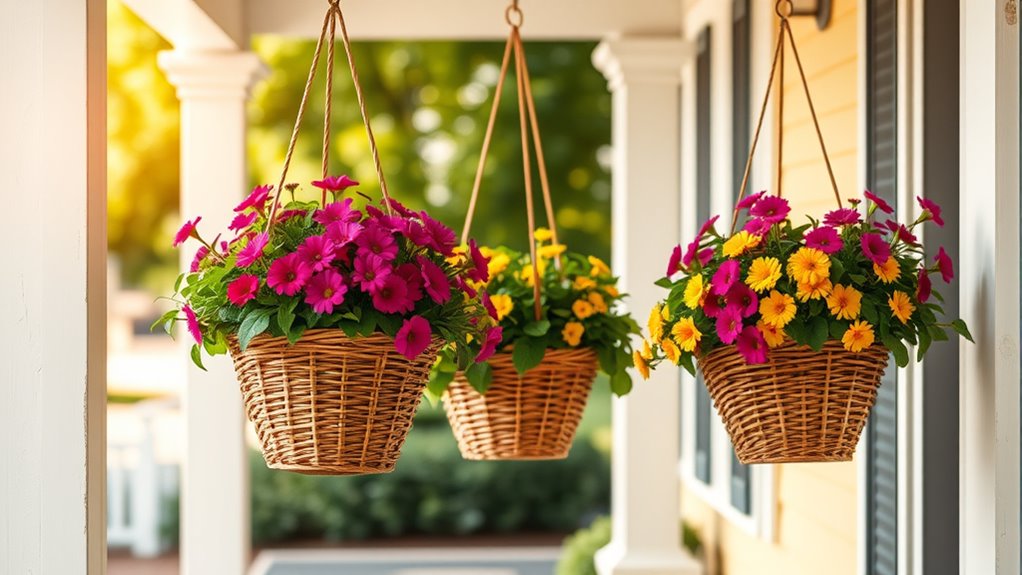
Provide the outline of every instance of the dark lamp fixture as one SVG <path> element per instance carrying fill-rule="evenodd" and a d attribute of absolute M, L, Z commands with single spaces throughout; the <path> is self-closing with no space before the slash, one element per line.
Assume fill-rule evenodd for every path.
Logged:
<path fill-rule="evenodd" d="M 831 16 L 832 0 L 791 0 L 792 11 L 791 16 L 814 16 L 818 27 L 821 31 L 829 25 Z"/>

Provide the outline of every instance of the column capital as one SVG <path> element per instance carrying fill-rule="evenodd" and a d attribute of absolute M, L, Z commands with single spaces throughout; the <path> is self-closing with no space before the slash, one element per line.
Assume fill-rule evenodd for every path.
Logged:
<path fill-rule="evenodd" d="M 158 53 L 158 65 L 164 72 L 170 83 L 176 87 L 178 98 L 183 101 L 189 99 L 215 100 L 224 99 L 247 99 L 251 87 L 259 80 L 267 75 L 268 70 L 255 53 L 242 51 L 200 51 L 172 50 Z"/>
<path fill-rule="evenodd" d="M 593 65 L 605 75 L 612 91 L 616 90 L 626 84 L 657 84 L 680 85 L 683 65 L 692 52 L 691 43 L 679 37 L 623 37 L 606 39 L 598 45 L 592 56 Z"/>

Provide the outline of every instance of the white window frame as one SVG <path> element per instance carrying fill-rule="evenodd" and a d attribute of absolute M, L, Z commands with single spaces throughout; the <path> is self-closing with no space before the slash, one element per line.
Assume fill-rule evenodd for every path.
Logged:
<path fill-rule="evenodd" d="M 774 465 L 754 465 L 749 468 L 751 507 L 748 515 L 734 507 L 731 501 L 731 479 L 732 449 L 730 439 L 719 416 L 711 420 L 711 484 L 704 483 L 695 475 L 695 392 L 696 378 L 681 370 L 682 421 L 679 473 L 686 489 L 703 500 L 728 521 L 753 536 L 770 543 L 775 542 L 777 511 L 776 472 Z M 684 18 L 686 38 L 697 38 L 703 29 L 711 27 L 711 97 L 714 104 L 711 110 L 711 214 L 723 214 L 721 221 L 729 221 L 735 190 L 740 182 L 732 182 L 732 25 L 732 2 L 719 0 L 695 0 L 687 2 Z M 682 74 L 682 139 L 681 242 L 693 236 L 702 222 L 695 222 L 696 190 L 696 63 L 694 55 L 685 64 Z M 773 4 L 754 0 L 750 4 L 750 116 L 755 124 L 770 71 L 775 37 Z M 772 114 L 765 118 L 750 183 L 752 189 L 767 188 L 775 176 Z"/>

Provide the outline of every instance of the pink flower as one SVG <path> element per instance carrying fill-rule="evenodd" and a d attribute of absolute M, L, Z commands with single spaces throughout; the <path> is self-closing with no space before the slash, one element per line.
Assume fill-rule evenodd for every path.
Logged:
<path fill-rule="evenodd" d="M 310 266 L 313 272 L 318 272 L 328 267 L 336 256 L 333 242 L 323 236 L 310 236 L 304 240 L 302 244 L 298 247 L 296 252 L 301 260 Z"/>
<path fill-rule="evenodd" d="M 278 223 L 282 223 L 287 221 L 294 217 L 300 216 L 304 217 L 307 213 L 306 210 L 300 209 L 287 209 L 289 210 L 284 210 L 278 213 L 275 220 Z"/>
<path fill-rule="evenodd" d="M 935 259 L 939 271 L 945 283 L 950 283 L 954 278 L 953 262 L 945 251 L 943 246 L 941 246 Z"/>
<path fill-rule="evenodd" d="M 740 266 L 738 262 L 734 260 L 728 260 L 722 264 L 713 277 L 711 281 L 713 294 L 722 296 L 726 295 L 736 280 L 738 280 L 740 273 Z"/>
<path fill-rule="evenodd" d="M 413 303 L 421 300 L 423 296 L 422 291 L 423 279 L 418 267 L 411 263 L 406 263 L 397 267 L 395 273 L 405 281 L 408 293 L 408 297 Z"/>
<path fill-rule="evenodd" d="M 209 249 L 205 246 L 200 246 L 195 255 L 190 265 L 190 272 L 195 273 L 199 271 L 202 262 L 206 257 L 209 253 Z"/>
<path fill-rule="evenodd" d="M 273 187 L 269 185 L 256 186 L 243 201 L 234 208 L 234 212 L 242 212 L 249 208 L 254 207 L 258 212 L 262 212 L 265 206 L 269 193 Z"/>
<path fill-rule="evenodd" d="M 745 284 L 741 282 L 735 282 L 725 297 L 727 309 L 737 311 L 744 318 L 750 317 L 758 312 L 759 306 L 758 295 Z"/>
<path fill-rule="evenodd" d="M 697 234 L 696 241 L 698 242 L 705 234 L 709 232 L 719 218 L 719 215 L 715 215 L 707 220 L 700 228 Z"/>
<path fill-rule="evenodd" d="M 669 277 L 681 269 L 680 265 L 682 257 L 682 253 L 680 244 L 673 248 L 672 252 L 669 258 L 666 275 Z"/>
<path fill-rule="evenodd" d="M 227 288 L 227 294 L 228 300 L 236 306 L 241 307 L 256 297 L 259 289 L 260 280 L 256 275 L 246 274 L 240 276 L 229 284 Z"/>
<path fill-rule="evenodd" d="M 355 222 L 336 221 L 326 226 L 325 237 L 334 242 L 336 248 L 343 247 L 355 240 L 363 230 L 363 226 L 359 223 Z"/>
<path fill-rule="evenodd" d="M 867 189 L 864 194 L 866 198 L 875 204 L 877 208 L 883 212 L 889 214 L 893 214 L 894 210 L 887 202 L 878 196 L 874 194 Z"/>
<path fill-rule="evenodd" d="M 238 267 L 243 268 L 249 267 L 261 257 L 268 242 L 269 237 L 267 231 L 254 236 L 238 253 L 237 260 Z"/>
<path fill-rule="evenodd" d="M 401 232 L 414 244 L 418 246 L 425 247 L 434 248 L 434 243 L 432 237 L 423 225 L 413 221 L 405 220 L 405 224 Z"/>
<path fill-rule="evenodd" d="M 379 311 L 385 313 L 406 313 L 411 312 L 414 308 L 414 303 L 408 296 L 408 287 L 405 281 L 401 276 L 391 273 L 383 281 L 379 289 L 372 293 L 373 303 L 374 307 Z"/>
<path fill-rule="evenodd" d="M 762 236 L 768 233 L 773 224 L 765 220 L 757 218 L 749 219 L 743 228 L 743 230 L 753 235 Z"/>
<path fill-rule="evenodd" d="M 392 233 L 376 223 L 370 223 L 354 241 L 359 248 L 359 254 L 370 254 L 375 255 L 386 261 L 392 261 L 397 257 L 398 251 L 398 246 Z"/>
<path fill-rule="evenodd" d="M 897 231 L 898 238 L 903 242 L 907 244 L 915 246 L 918 245 L 918 239 L 905 225 L 901 224 L 898 228 Z"/>
<path fill-rule="evenodd" d="M 932 290 L 932 283 L 929 277 L 927 270 L 924 268 L 919 270 L 918 279 L 918 286 L 916 295 L 919 302 L 924 303 L 929 300 Z"/>
<path fill-rule="evenodd" d="M 478 294 L 477 290 L 467 283 L 462 276 L 458 275 L 455 278 L 455 284 L 458 290 L 463 292 L 469 296 L 467 297 L 473 298 L 477 296 Z"/>
<path fill-rule="evenodd" d="M 487 331 L 480 350 L 474 360 L 477 363 L 484 362 L 495 354 L 497 346 L 502 342 L 502 334 L 503 328 L 499 326 L 490 327 Z"/>
<path fill-rule="evenodd" d="M 309 304 L 317 314 L 328 314 L 333 313 L 335 306 L 343 304 L 348 288 L 341 274 L 332 268 L 328 267 L 310 278 L 305 287 L 306 293 L 305 303 Z"/>
<path fill-rule="evenodd" d="M 779 223 L 785 220 L 790 212 L 790 206 L 788 201 L 778 196 L 764 196 L 748 211 L 752 217 L 759 218 L 771 224 Z"/>
<path fill-rule="evenodd" d="M 201 346 L 203 339 L 201 328 L 195 313 L 188 305 L 184 305 L 182 309 L 186 317 L 187 330 L 191 335 L 196 343 Z"/>
<path fill-rule="evenodd" d="M 499 315 L 489 295 L 485 290 L 480 293 L 480 298 L 484 307 L 491 318 L 496 321 L 499 321 Z"/>
<path fill-rule="evenodd" d="M 424 318 L 420 316 L 414 316 L 406 320 L 395 336 L 395 346 L 399 353 L 409 360 L 413 360 L 428 348 L 432 342 L 431 338 L 432 334 L 431 327 L 428 321 Z"/>
<path fill-rule="evenodd" d="M 318 188 L 329 191 L 334 192 L 344 191 L 347 188 L 359 185 L 359 182 L 352 180 L 348 175 L 343 175 L 339 176 L 328 176 L 323 180 L 313 181 L 312 185 Z"/>
<path fill-rule="evenodd" d="M 358 222 L 363 215 L 357 210 L 352 209 L 353 198 L 348 198 L 339 202 L 333 202 L 316 211 L 313 217 L 314 221 L 328 227 L 335 222 Z"/>
<path fill-rule="evenodd" d="M 857 210 L 850 208 L 840 208 L 827 213 L 824 218 L 824 223 L 829 226 L 837 227 L 849 225 L 853 225 L 861 221 L 861 215 Z"/>
<path fill-rule="evenodd" d="M 393 271 L 393 269 L 388 262 L 373 254 L 357 255 L 354 261 L 354 272 L 352 275 L 352 280 L 360 285 L 362 291 L 372 293 L 383 287 L 383 283 Z"/>
<path fill-rule="evenodd" d="M 762 191 L 755 194 L 749 195 L 742 199 L 735 207 L 736 210 L 750 209 L 752 207 L 758 202 L 760 198 L 766 194 L 766 191 Z"/>
<path fill-rule="evenodd" d="M 701 266 L 705 266 L 713 257 L 713 248 L 705 248 L 701 250 L 698 250 L 698 241 L 693 241 L 688 247 L 685 254 L 682 259 L 682 265 L 686 268 L 690 267 L 697 258 Z"/>
<path fill-rule="evenodd" d="M 863 255 L 877 265 L 884 265 L 890 257 L 890 247 L 881 235 L 876 233 L 867 233 L 862 235 L 860 242 Z"/>
<path fill-rule="evenodd" d="M 835 229 L 828 226 L 824 226 L 811 231 L 805 234 L 805 242 L 807 247 L 817 249 L 829 255 L 839 252 L 843 246 L 843 242 Z"/>
<path fill-rule="evenodd" d="M 705 298 L 703 305 L 703 312 L 707 317 L 718 318 L 722 313 L 726 307 L 726 302 L 722 297 L 709 293 Z"/>
<path fill-rule="evenodd" d="M 930 200 L 917 196 L 917 200 L 922 208 L 929 213 L 931 218 L 939 227 L 943 227 L 945 222 L 942 218 L 942 208 L 936 203 Z"/>
<path fill-rule="evenodd" d="M 428 216 L 425 211 L 420 211 L 419 217 L 433 241 L 433 247 L 443 255 L 448 257 L 452 255 L 457 239 L 455 233 L 449 228 L 440 222 Z"/>
<path fill-rule="evenodd" d="M 437 265 L 425 257 L 420 255 L 416 259 L 422 276 L 423 284 L 425 290 L 434 301 L 439 304 L 443 304 L 450 300 L 451 294 L 450 283 L 445 272 Z"/>
<path fill-rule="evenodd" d="M 201 221 L 202 217 L 198 217 L 191 221 L 186 221 L 176 234 L 173 243 L 173 247 L 177 247 L 184 243 L 188 238 L 193 237 L 197 238 L 199 237 L 196 231 L 197 224 Z"/>
<path fill-rule="evenodd" d="M 391 198 L 389 198 L 389 204 L 392 209 L 404 218 L 411 218 L 416 217 L 417 214 L 414 211 L 410 210 L 398 201 Z M 385 202 L 388 200 L 384 200 Z"/>
<path fill-rule="evenodd" d="M 744 328 L 737 337 L 737 348 L 744 358 L 747 364 L 751 365 L 767 363 L 767 345 L 761 332 L 755 326 L 749 326 Z"/>
<path fill-rule="evenodd" d="M 468 278 L 481 282 L 485 282 L 489 281 L 489 273 L 488 269 L 489 259 L 481 253 L 474 239 L 469 239 L 469 251 L 470 257 L 473 263 L 473 269 L 467 272 Z"/>
<path fill-rule="evenodd" d="M 297 253 L 292 253 L 277 259 L 271 264 L 267 273 L 267 285 L 280 295 L 293 296 L 302 289 L 312 274 L 312 269 L 308 264 L 301 260 Z"/>
<path fill-rule="evenodd" d="M 732 344 L 742 330 L 743 326 L 741 317 L 737 310 L 729 309 L 725 309 L 717 316 L 716 327 L 717 333 L 722 342 L 726 344 Z"/>

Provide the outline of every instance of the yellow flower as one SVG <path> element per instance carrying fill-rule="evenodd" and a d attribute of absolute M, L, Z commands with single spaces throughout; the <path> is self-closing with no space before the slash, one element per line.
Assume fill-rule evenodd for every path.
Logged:
<path fill-rule="evenodd" d="M 541 246 L 538 250 L 539 257 L 550 259 L 558 256 L 564 253 L 567 248 L 565 244 L 550 244 L 552 245 Z"/>
<path fill-rule="evenodd" d="M 653 352 L 649 340 L 643 340 L 643 347 L 640 354 L 643 359 L 648 360 L 653 360 Z"/>
<path fill-rule="evenodd" d="M 620 293 L 616 286 L 612 285 L 607 285 L 602 288 L 604 292 L 614 299 L 620 296 Z"/>
<path fill-rule="evenodd" d="M 650 373 L 649 367 L 647 362 L 641 355 L 639 351 L 633 351 L 633 362 L 634 366 L 644 380 L 648 380 Z"/>
<path fill-rule="evenodd" d="M 663 338 L 664 334 L 664 320 L 662 314 L 662 309 L 658 306 L 654 306 L 651 311 L 648 322 L 648 327 L 651 339 L 654 341 L 659 343 Z"/>
<path fill-rule="evenodd" d="M 510 263 L 510 258 L 507 254 L 501 253 L 495 253 L 491 258 L 488 264 L 488 272 L 491 279 L 502 273 L 507 268 Z"/>
<path fill-rule="evenodd" d="M 567 322 L 562 331 L 562 338 L 568 345 L 574 347 L 579 345 L 581 341 L 581 338 L 585 330 L 584 326 L 580 323 L 576 322 Z"/>
<path fill-rule="evenodd" d="M 662 309 L 661 314 L 664 321 L 669 321 L 671 317 L 671 310 L 670 310 L 668 305 L 665 303 Z"/>
<path fill-rule="evenodd" d="M 789 258 L 787 266 L 787 274 L 798 283 L 810 283 L 814 284 L 825 278 L 829 278 L 831 262 L 828 256 L 823 252 L 814 248 L 802 247 Z"/>
<path fill-rule="evenodd" d="M 898 279 L 900 275 L 900 267 L 896 259 L 892 256 L 881 266 L 875 263 L 873 265 L 874 272 L 875 272 L 881 281 L 888 284 Z"/>
<path fill-rule="evenodd" d="M 833 290 L 826 300 L 828 306 L 832 314 L 838 319 L 842 319 L 853 320 L 857 318 L 861 309 L 861 302 L 862 294 L 852 286 L 844 286 L 840 284 L 834 286 Z"/>
<path fill-rule="evenodd" d="M 777 282 L 781 277 L 781 267 L 780 263 L 776 258 L 768 257 L 755 258 L 751 265 L 746 280 L 746 284 L 755 291 L 761 293 L 774 288 Z"/>
<path fill-rule="evenodd" d="M 899 319 L 903 324 L 907 324 L 916 307 L 911 303 L 910 297 L 905 293 L 901 291 L 895 291 L 889 301 L 889 305 L 892 311 L 893 316 Z"/>
<path fill-rule="evenodd" d="M 588 301 L 592 304 L 594 308 L 597 313 L 607 313 L 609 309 L 602 295 L 596 292 L 591 292 L 588 296 Z"/>
<path fill-rule="evenodd" d="M 490 299 L 497 313 L 497 318 L 498 322 L 504 319 L 514 308 L 514 303 L 510 295 L 504 294 L 498 294 L 490 296 Z"/>
<path fill-rule="evenodd" d="M 446 258 L 447 263 L 453 266 L 458 265 L 466 261 L 466 256 L 468 249 L 466 245 L 462 245 L 453 248 L 452 255 Z"/>
<path fill-rule="evenodd" d="M 767 344 L 770 348 L 775 348 L 784 343 L 786 336 L 783 329 L 770 324 L 761 319 L 757 324 L 757 327 L 762 334 Z"/>
<path fill-rule="evenodd" d="M 536 228 L 534 232 L 534 237 L 536 241 L 540 242 L 544 242 L 549 241 L 552 237 L 552 233 L 549 229 L 541 227 L 542 228 Z"/>
<path fill-rule="evenodd" d="M 666 358 L 675 365 L 678 365 L 680 361 L 681 352 L 677 345 L 670 339 L 664 339 L 660 344 Z"/>
<path fill-rule="evenodd" d="M 676 343 L 685 351 L 689 352 L 693 352 L 701 339 L 702 334 L 695 325 L 692 318 L 682 317 L 674 326 L 671 333 Z"/>
<path fill-rule="evenodd" d="M 806 302 L 812 300 L 828 297 L 834 288 L 829 278 L 821 278 L 818 282 L 812 283 L 798 283 L 796 295 L 800 302 Z"/>
<path fill-rule="evenodd" d="M 783 294 L 776 290 L 772 290 L 769 296 L 760 300 L 760 313 L 764 322 L 778 328 L 782 328 L 789 323 L 795 316 L 797 309 L 794 298 L 788 295 Z"/>
<path fill-rule="evenodd" d="M 597 283 L 592 279 L 588 277 L 582 276 L 578 276 L 573 283 L 573 289 L 577 291 L 585 291 L 597 287 Z"/>
<path fill-rule="evenodd" d="M 725 256 L 733 258 L 758 245 L 761 241 L 761 237 L 743 230 L 735 234 L 724 243 L 723 248 L 723 252 Z"/>
<path fill-rule="evenodd" d="M 524 283 L 531 287 L 534 285 L 533 272 L 533 267 L 530 261 L 521 268 L 520 277 Z M 547 265 L 547 260 L 540 258 L 537 265 L 540 277 L 544 276 Z"/>
<path fill-rule="evenodd" d="M 578 319 L 585 319 L 591 316 L 595 313 L 595 308 L 589 301 L 580 299 L 575 301 L 572 306 L 572 310 Z"/>
<path fill-rule="evenodd" d="M 588 260 L 592 267 L 591 271 L 591 275 L 595 277 L 611 276 L 611 271 L 608 265 L 600 259 L 594 256 L 588 256 Z"/>
<path fill-rule="evenodd" d="M 708 286 L 704 286 L 703 275 L 695 275 L 690 277 L 684 293 L 684 302 L 687 307 L 694 310 L 701 306 Z"/>
<path fill-rule="evenodd" d="M 851 324 L 843 336 L 842 341 L 846 350 L 854 352 L 859 352 L 871 346 L 875 342 L 875 337 L 872 326 L 868 323 L 860 320 Z"/>

